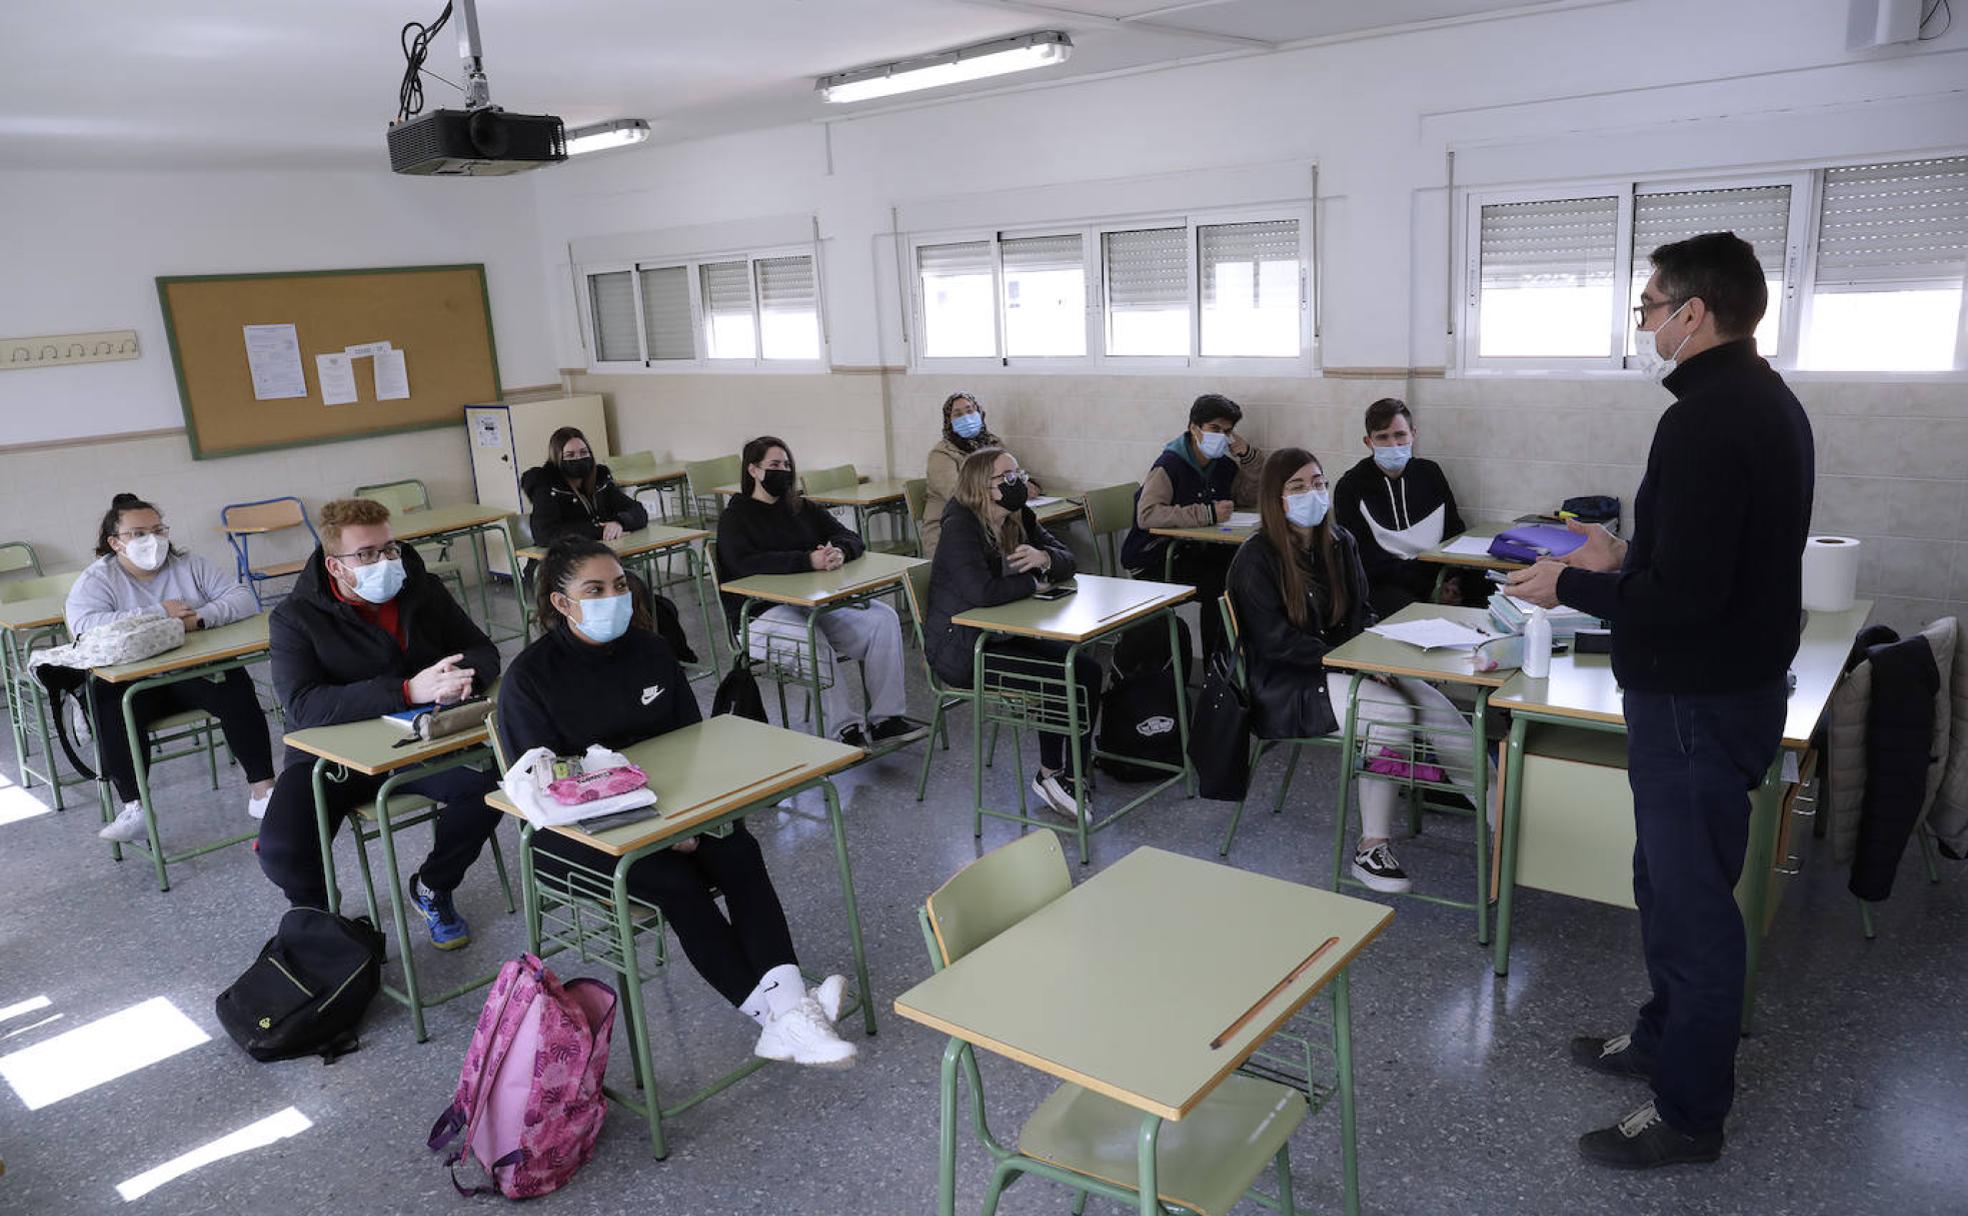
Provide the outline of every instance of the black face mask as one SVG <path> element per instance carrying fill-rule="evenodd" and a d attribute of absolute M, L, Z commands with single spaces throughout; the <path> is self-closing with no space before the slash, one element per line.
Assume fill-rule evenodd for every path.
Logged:
<path fill-rule="evenodd" d="M 595 470 L 595 461 L 592 456 L 574 458 L 563 458 L 560 467 L 564 475 L 575 480 L 582 480 Z"/>
<path fill-rule="evenodd" d="M 776 498 L 782 497 L 793 488 L 793 471 L 789 469 L 768 469 L 762 471 L 759 482 L 766 492 Z"/>
<path fill-rule="evenodd" d="M 999 483 L 999 503 L 1007 512 L 1016 512 L 1025 506 L 1028 496 L 1028 483 L 1022 480 L 1010 483 Z"/>

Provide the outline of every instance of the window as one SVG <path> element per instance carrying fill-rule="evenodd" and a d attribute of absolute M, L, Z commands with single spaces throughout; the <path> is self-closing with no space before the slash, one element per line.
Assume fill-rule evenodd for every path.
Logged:
<path fill-rule="evenodd" d="M 1635 194 L 1634 200 L 1632 278 L 1629 305 L 1636 305 L 1652 270 L 1647 256 L 1659 246 L 1705 233 L 1731 230 L 1754 247 L 1769 289 L 1769 306 L 1754 335 L 1760 352 L 1779 352 L 1785 295 L 1785 268 L 1792 189 L 1785 185 Z M 1633 355 L 1633 326 L 1628 326 L 1626 354 Z"/>
<path fill-rule="evenodd" d="M 631 271 L 624 270 L 588 276 L 597 362 L 640 361 L 641 355 L 637 340 L 637 323 L 636 304 Z"/>
<path fill-rule="evenodd" d="M 1488 204 L 1480 209 L 1480 264 L 1478 354 L 1480 359 L 1603 359 L 1610 354 L 1620 201 L 1616 196 Z"/>
<path fill-rule="evenodd" d="M 1079 357 L 1087 354 L 1086 283 L 1082 235 L 1076 234 L 1002 240 L 1000 250 L 1004 287 L 1004 346 L 1007 357 Z"/>
<path fill-rule="evenodd" d="M 1828 169 L 1824 175 L 1809 329 L 1800 351 L 1800 366 L 1817 369 L 1920 371 L 1950 370 L 1963 365 L 1963 281 L 1968 278 L 1968 157 L 1950 158 Z"/>
<path fill-rule="evenodd" d="M 992 242 L 987 240 L 921 247 L 917 253 L 922 297 L 922 348 L 924 357 L 998 357 Z"/>
<path fill-rule="evenodd" d="M 1140 230 L 1107 232 L 1103 235 L 1106 311 L 1106 353 L 1110 356 L 1187 356 L 1190 349 L 1188 228 L 1174 227 Z"/>
<path fill-rule="evenodd" d="M 706 264 L 700 267 L 702 290 L 702 312 L 706 357 L 712 359 L 751 359 L 756 357 L 757 349 L 749 266 L 744 260 Z"/>
<path fill-rule="evenodd" d="M 816 360 L 820 354 L 820 329 L 817 297 L 811 255 L 759 259 L 755 264 L 760 315 L 760 346 L 765 359 Z"/>
<path fill-rule="evenodd" d="M 777 251 L 748 256 L 616 267 L 582 268 L 587 282 L 587 306 L 596 367 L 737 368 L 825 363 L 815 256 L 810 252 Z"/>
<path fill-rule="evenodd" d="M 1300 352 L 1301 295 L 1299 227 L 1297 219 L 1200 226 L 1198 230 L 1198 264 L 1201 276 L 1200 349 L 1203 356 L 1296 357 Z"/>
<path fill-rule="evenodd" d="M 639 271 L 643 328 L 647 358 L 651 360 L 689 360 L 695 357 L 688 268 L 679 266 L 643 269 Z"/>

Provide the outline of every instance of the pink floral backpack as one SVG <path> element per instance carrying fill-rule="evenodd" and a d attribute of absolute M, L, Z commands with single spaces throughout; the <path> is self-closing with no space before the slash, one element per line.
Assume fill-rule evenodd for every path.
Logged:
<path fill-rule="evenodd" d="M 459 1193 L 469 1195 L 495 1188 L 511 1200 L 545 1195 L 566 1184 L 592 1154 L 606 1115 L 607 1099 L 602 1089 L 617 999 L 614 989 L 597 980 L 579 977 L 563 985 L 538 957 L 526 954 L 503 965 L 482 1009 L 451 1106 L 433 1126 L 428 1147 L 438 1153 L 462 1137 L 462 1142 L 447 1160 Z M 490 1175 L 492 1186 L 467 1189 L 457 1182 L 455 1167 L 469 1155 Z"/>

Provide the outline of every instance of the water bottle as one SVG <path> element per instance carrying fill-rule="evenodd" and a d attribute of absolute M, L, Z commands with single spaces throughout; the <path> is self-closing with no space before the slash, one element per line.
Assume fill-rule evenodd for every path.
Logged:
<path fill-rule="evenodd" d="M 1552 634 L 1549 620 L 1544 609 L 1534 606 L 1527 620 L 1524 633 L 1524 654 L 1521 671 L 1529 678 L 1548 678 L 1552 649 Z"/>

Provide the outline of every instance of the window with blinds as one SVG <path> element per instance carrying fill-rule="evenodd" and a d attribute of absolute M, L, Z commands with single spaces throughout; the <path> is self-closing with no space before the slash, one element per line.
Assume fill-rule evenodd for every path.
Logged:
<path fill-rule="evenodd" d="M 995 276 L 993 242 L 984 240 L 922 246 L 917 251 L 922 315 L 921 356 L 927 358 L 976 357 L 998 357 Z"/>
<path fill-rule="evenodd" d="M 1483 205 L 1480 212 L 1479 356 L 1483 358 L 1605 358 L 1610 357 L 1620 202 L 1618 196 Z"/>
<path fill-rule="evenodd" d="M 691 360 L 695 358 L 688 267 L 639 268 L 645 357 L 649 360 Z"/>
<path fill-rule="evenodd" d="M 631 271 L 623 271 L 588 275 L 596 362 L 640 362 L 643 356 L 638 342 L 635 291 Z"/>
<path fill-rule="evenodd" d="M 1190 305 L 1188 230 L 1187 226 L 1102 233 L 1107 356 L 1187 356 L 1190 352 Z"/>
<path fill-rule="evenodd" d="M 760 313 L 760 348 L 764 359 L 812 360 L 820 358 L 820 332 L 817 288 L 811 255 L 760 258 L 754 263 Z"/>
<path fill-rule="evenodd" d="M 1968 156 L 1827 169 L 1824 175 L 1809 328 L 1800 347 L 1800 366 L 1832 370 L 1939 371 L 1968 364 L 1968 353 L 1961 349 L 1964 280 L 1968 280 Z"/>
<path fill-rule="evenodd" d="M 1201 280 L 1200 313 L 1201 355 L 1210 356 L 1296 357 L 1301 349 L 1301 291 L 1299 222 L 1295 219 L 1197 226 L 1198 266 Z"/>
<path fill-rule="evenodd" d="M 1003 281 L 1005 354 L 1009 357 L 1078 357 L 1087 354 L 1086 283 L 1082 234 L 1006 239 L 999 244 Z"/>
<path fill-rule="evenodd" d="M 747 260 L 701 264 L 699 268 L 702 322 L 705 340 L 705 357 L 713 359 L 752 359 L 757 357 L 757 331 L 754 323 L 750 265 Z"/>
<path fill-rule="evenodd" d="M 1648 258 L 1652 251 L 1662 245 L 1710 232 L 1732 232 L 1753 246 L 1768 286 L 1769 304 L 1755 334 L 1759 352 L 1773 356 L 1779 348 L 1792 187 L 1784 185 L 1646 193 L 1636 193 L 1633 205 L 1633 270 L 1629 302 L 1636 305 L 1652 270 Z M 1633 354 L 1633 332 L 1628 327 L 1626 354 Z"/>

